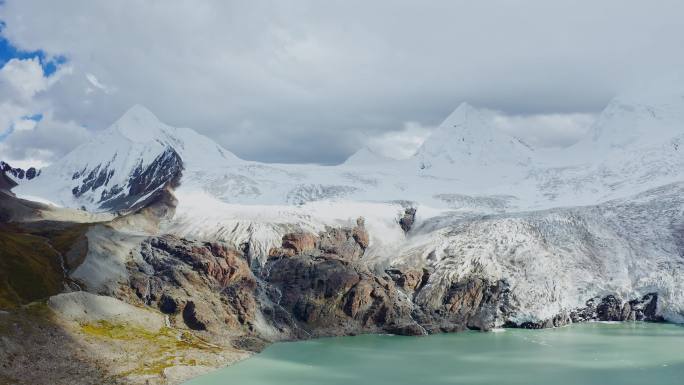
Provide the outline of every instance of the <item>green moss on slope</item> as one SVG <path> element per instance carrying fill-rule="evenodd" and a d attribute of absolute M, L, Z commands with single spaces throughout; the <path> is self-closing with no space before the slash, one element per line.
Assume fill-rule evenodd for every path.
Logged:
<path fill-rule="evenodd" d="M 12 226 L 0 224 L 0 309 L 14 308 L 19 305 L 45 298 L 60 292 L 63 286 L 63 275 L 59 255 L 44 238 L 24 232 Z"/>
<path fill-rule="evenodd" d="M 65 257 L 65 263 L 67 268 L 71 272 L 83 262 L 87 253 L 87 240 L 85 235 L 91 225 L 90 223 L 85 223 L 81 224 L 71 224 L 67 225 L 59 224 L 46 225 L 38 227 L 38 229 L 33 231 L 26 229 L 31 233 L 48 239 L 50 245 Z"/>
<path fill-rule="evenodd" d="M 86 334 L 107 341 L 111 340 L 121 342 L 141 350 L 142 355 L 138 358 L 136 367 L 120 375 L 122 376 L 135 375 L 159 375 L 168 367 L 179 365 L 197 365 L 196 360 L 187 358 L 186 354 L 190 351 L 203 351 L 217 353 L 221 351 L 220 347 L 210 344 L 188 332 L 176 330 L 168 327 L 164 327 L 155 332 L 144 329 L 127 324 L 119 324 L 101 320 L 101 321 L 81 325 L 81 330 Z"/>

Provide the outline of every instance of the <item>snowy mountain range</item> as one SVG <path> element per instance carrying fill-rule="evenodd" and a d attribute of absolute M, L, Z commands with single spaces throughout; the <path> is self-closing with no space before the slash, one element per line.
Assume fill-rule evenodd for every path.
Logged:
<path fill-rule="evenodd" d="M 628 299 L 659 292 L 661 312 L 667 319 L 684 322 L 684 146 L 684 91 L 636 92 L 616 97 L 602 113 L 586 138 L 568 149 L 538 152 L 522 141 L 495 128 L 489 111 L 462 104 L 442 123 L 410 159 L 391 161 L 364 148 L 339 166 L 267 164 L 242 160 L 210 139 L 190 129 L 169 127 L 142 106 L 134 106 L 109 128 L 43 170 L 32 180 L 22 180 L 12 191 L 21 197 L 96 212 L 131 212 L 152 202 L 165 190 L 172 190 L 177 202 L 174 216 L 165 220 L 160 231 L 191 238 L 226 241 L 236 246 L 247 244 L 249 256 L 256 269 L 265 263 L 269 250 L 280 245 L 283 235 L 294 230 L 321 231 L 327 226 L 348 225 L 363 216 L 371 239 L 363 259 L 377 270 L 398 266 L 429 267 L 433 272 L 424 292 L 445 291 L 453 282 L 472 275 L 508 281 L 516 302 L 515 321 L 543 320 L 582 306 L 588 299 L 613 293 Z M 397 223 L 408 207 L 417 209 L 414 226 L 406 232 Z M 87 260 L 80 269 L 89 269 Z"/>
<path fill-rule="evenodd" d="M 603 112 L 585 139 L 567 149 L 538 152 L 522 141 L 499 130 L 494 126 L 492 113 L 463 103 L 443 122 L 409 160 L 389 160 L 364 147 L 340 166 L 264 164 L 242 160 L 210 139 L 190 129 L 171 127 L 161 122 L 148 110 L 141 106 L 134 106 L 110 127 L 60 160 L 41 171 L 41 177 L 21 184 L 15 191 L 21 195 L 39 197 L 65 207 L 83 207 L 91 211 L 129 209 L 176 178 L 181 190 L 204 193 L 222 202 L 232 204 L 294 204 L 333 199 L 345 199 L 357 201 L 410 201 L 435 207 L 482 211 L 479 201 L 504 198 L 516 204 L 507 207 L 506 211 L 595 203 L 632 194 L 681 179 L 684 101 L 680 92 L 645 93 L 647 100 L 628 94 L 615 98 Z"/>

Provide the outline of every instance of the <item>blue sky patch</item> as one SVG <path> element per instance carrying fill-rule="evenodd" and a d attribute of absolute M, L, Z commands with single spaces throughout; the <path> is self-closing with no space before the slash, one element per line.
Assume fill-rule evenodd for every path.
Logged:
<path fill-rule="evenodd" d="M 12 123 L 9 128 L 3 131 L 0 131 L 0 142 L 2 142 L 13 133 L 14 129 L 14 125 Z"/>
<path fill-rule="evenodd" d="M 14 125 L 12 124 L 9 128 L 4 131 L 0 131 L 0 142 L 2 142 L 14 132 Z M 22 119 L 27 120 L 34 120 L 32 121 L 38 122 L 42 120 L 43 116 L 44 115 L 39 113 L 33 115 L 23 116 Z"/>
<path fill-rule="evenodd" d="M 44 50 L 28 51 L 21 50 L 14 46 L 11 42 L 1 35 L 4 24 L 0 20 L 0 69 L 10 60 L 14 58 L 23 59 L 38 58 L 45 76 L 49 76 L 56 72 L 59 66 L 63 64 L 67 61 L 66 57 L 60 55 L 48 58 Z"/>
<path fill-rule="evenodd" d="M 19 49 L 3 36 L 2 32 L 6 24 L 0 20 L 0 68 L 4 67 L 7 62 L 13 59 L 26 59 L 37 58 L 43 70 L 44 76 L 49 76 L 55 73 L 59 67 L 67 61 L 66 57 L 62 56 L 56 56 L 50 57 L 42 50 L 28 51 Z M 8 137 L 16 130 L 12 124 L 9 128 L 0 127 L 0 143 Z M 43 115 L 39 113 L 32 115 L 25 116 L 21 119 L 37 121 L 42 120 Z M 0 0 L 0 5 L 2 5 L 2 0 Z"/>
<path fill-rule="evenodd" d="M 43 115 L 39 113 L 34 115 L 28 116 L 24 116 L 23 119 L 28 120 L 32 120 L 38 122 L 43 119 Z"/>

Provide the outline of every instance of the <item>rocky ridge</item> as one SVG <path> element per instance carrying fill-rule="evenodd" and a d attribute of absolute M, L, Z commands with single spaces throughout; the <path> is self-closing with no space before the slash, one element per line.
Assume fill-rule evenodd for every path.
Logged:
<path fill-rule="evenodd" d="M 52 376 L 51 368 L 60 368 L 67 374 L 58 377 L 57 384 L 85 384 L 95 377 L 102 383 L 147 384 L 177 384 L 194 375 L 234 362 L 262 349 L 274 341 L 369 333 L 416 335 L 467 330 L 487 331 L 501 326 L 530 328 L 555 327 L 578 322 L 615 320 L 628 321 L 661 321 L 658 293 L 624 299 L 616 293 L 590 299 L 583 308 L 565 310 L 544 321 L 517 322 L 520 300 L 507 279 L 497 279 L 477 269 L 464 276 L 446 275 L 440 260 L 435 258 L 422 265 L 401 264 L 381 269 L 367 260 L 373 237 L 362 217 L 349 226 L 329 226 L 318 232 L 303 229 L 283 234 L 280 245 L 271 248 L 264 265 L 250 265 L 249 242 L 236 246 L 220 241 L 206 241 L 148 230 L 141 237 L 141 231 L 173 215 L 175 200 L 169 190 L 164 194 L 147 207 L 113 221 L 83 226 L 64 243 L 62 232 L 70 227 L 54 224 L 48 239 L 58 241 L 68 263 L 64 278 L 64 293 L 52 296 L 47 309 L 35 312 L 14 309 L 9 317 L 0 314 L 0 330 L 15 330 L 15 334 L 4 334 L 0 344 L 0 355 L 11 357 L 0 371 L 0 379 L 7 378 L 24 385 L 41 376 Z M 100 258 L 113 258 L 112 251 L 125 246 L 124 272 L 113 285 L 96 285 L 78 273 L 80 264 L 89 263 L 95 267 L 92 251 L 96 246 L 106 251 Z M 58 336 L 66 348 L 49 356 L 54 365 L 32 365 L 15 357 L 27 357 L 39 363 L 46 357 L 41 348 L 45 329 Z M 406 222 L 400 219 L 415 216 L 415 210 L 406 210 L 394 224 L 403 233 Z M 118 243 L 124 237 L 116 232 L 135 230 L 134 242 Z M 107 243 L 95 236 L 95 228 L 106 229 Z M 54 209 L 35 205 L 35 215 Z M 22 203 L 16 197 L 4 196 L 5 203 Z M 39 232 L 40 223 L 20 225 Z M 22 376 L 28 366 L 35 376 Z M 6 219 L 21 222 L 23 215 Z M 79 258 L 69 257 L 78 251 Z M 82 250 L 84 234 L 86 251 Z M 17 322 L 24 326 L 16 330 Z"/>
<path fill-rule="evenodd" d="M 13 167 L 9 164 L 3 161 L 0 161 L 0 171 L 12 177 L 16 181 L 31 180 L 39 176 L 42 171 L 35 168 L 36 167 L 31 167 L 25 170 L 17 167 Z"/>
<path fill-rule="evenodd" d="M 252 270 L 243 251 L 221 243 L 193 241 L 168 235 L 149 238 L 141 246 L 137 263 L 129 264 L 131 297 L 124 299 L 154 307 L 171 317 L 172 322 L 194 330 L 221 334 L 230 331 L 260 341 L 369 333 L 385 333 L 416 335 L 467 330 L 490 330 L 501 326 L 527 328 L 557 327 L 573 323 L 595 321 L 663 321 L 657 310 L 658 294 L 652 293 L 639 298 L 624 300 L 614 294 L 589 299 L 585 307 L 562 312 L 548 320 L 518 323 L 514 321 L 517 300 L 507 280 L 494 280 L 476 275 L 444 284 L 443 277 L 432 274 L 435 268 L 429 265 L 423 268 L 389 268 L 383 271 L 373 271 L 363 260 L 369 236 L 360 217 L 354 227 L 330 227 L 317 234 L 303 231 L 283 235 L 281 246 L 270 249 L 268 261 L 261 269 Z"/>

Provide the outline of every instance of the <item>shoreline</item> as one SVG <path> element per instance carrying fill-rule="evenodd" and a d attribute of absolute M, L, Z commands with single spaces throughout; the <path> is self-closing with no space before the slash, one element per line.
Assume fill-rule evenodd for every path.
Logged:
<path fill-rule="evenodd" d="M 215 385 L 217 378 L 229 378 L 245 381 L 250 373 L 254 374 L 255 381 L 259 381 L 259 371 L 255 371 L 255 364 L 266 370 L 281 370 L 283 375 L 287 373 L 286 369 L 278 365 L 267 368 L 263 366 L 264 362 L 278 361 L 281 355 L 283 365 L 298 365 L 305 364 L 314 370 L 311 375 L 322 372 L 328 372 L 329 368 L 321 366 L 321 362 L 332 364 L 332 371 L 340 358 L 339 350 L 346 351 L 352 355 L 356 355 L 359 348 L 365 353 L 357 353 L 369 356 L 369 361 L 359 360 L 368 363 L 366 369 L 375 365 L 371 358 L 385 351 L 386 347 L 397 346 L 387 350 L 387 354 L 397 353 L 401 355 L 420 354 L 422 347 L 434 344 L 447 348 L 446 354 L 452 350 L 459 361 L 470 362 L 469 357 L 480 357 L 484 354 L 501 352 L 501 345 L 492 341 L 522 341 L 529 346 L 538 346 L 542 349 L 551 349 L 555 352 L 563 350 L 554 340 L 569 338 L 574 343 L 574 337 L 563 337 L 578 335 L 583 337 L 585 342 L 576 342 L 583 345 L 587 341 L 595 342 L 595 337 L 604 338 L 604 342 L 618 341 L 626 335 L 622 333 L 614 334 L 610 330 L 634 330 L 635 335 L 639 335 L 640 331 L 661 330 L 666 333 L 682 333 L 679 329 L 681 324 L 644 322 L 604 322 L 600 321 L 576 324 L 550 329 L 505 329 L 506 333 L 484 333 L 473 331 L 462 333 L 448 333 L 434 334 L 420 338 L 421 342 L 417 342 L 410 336 L 402 336 L 383 334 L 367 334 L 352 336 L 321 337 L 313 340 L 295 341 L 284 341 L 270 345 L 267 349 L 275 349 L 262 357 L 263 351 L 235 364 L 245 365 L 239 370 L 231 372 L 228 366 L 218 369 L 221 373 L 206 373 L 207 379 L 203 381 L 200 375 L 179 385 Z M 485 343 L 489 348 L 478 348 L 470 354 L 461 355 L 457 352 L 468 351 L 470 346 L 479 346 Z M 298 351 L 306 352 L 301 359 L 295 358 Z M 293 381 L 290 377 L 289 382 L 285 380 L 284 384 L 289 384 Z M 302 372 L 303 377 L 308 379 L 306 372 Z M 298 345 L 302 343 L 313 342 L 313 344 Z M 377 363 L 382 367 L 382 359 Z M 341 366 L 347 369 L 348 363 Z M 368 352 L 370 349 L 379 353 Z M 356 341 L 352 337 L 360 337 Z M 488 336 L 482 340 L 481 336 Z"/>
<path fill-rule="evenodd" d="M 183 333 L 178 329 L 171 329 L 163 321 L 157 334 L 152 334 L 146 329 L 137 327 L 129 321 L 120 327 L 110 321 L 94 321 L 97 315 L 89 322 L 75 318 L 68 320 L 63 314 L 59 314 L 44 301 L 25 305 L 17 309 L 0 313 L 0 335 L 5 335 L 2 345 L 6 348 L 9 340 L 24 348 L 21 352 L 29 362 L 40 362 L 50 356 L 54 368 L 62 367 L 63 372 L 77 371 L 54 384 L 89 384 L 93 377 L 101 378 L 102 384 L 167 384 L 180 385 L 203 375 L 224 369 L 237 363 L 253 358 L 272 346 L 281 343 L 291 343 L 362 336 L 409 337 L 427 337 L 448 334 L 461 334 L 463 331 L 431 333 L 423 336 L 411 336 L 389 333 L 357 333 L 264 341 L 259 350 L 240 350 L 225 344 L 216 344 L 200 336 L 193 345 L 173 345 L 174 349 L 163 354 L 172 353 L 175 357 L 187 348 L 188 357 L 200 351 L 209 352 L 204 358 L 213 357 L 212 361 L 205 361 L 200 364 L 189 360 L 164 363 L 155 373 L 155 367 L 142 365 L 145 370 L 122 372 L 122 368 L 131 366 L 136 353 L 142 359 L 154 358 L 139 355 L 146 352 L 149 356 L 154 345 L 165 346 L 172 337 L 182 335 L 166 332 Z M 464 330 L 467 334 L 486 333 L 498 334 L 518 330 L 541 331 L 587 325 L 628 325 L 661 324 L 681 326 L 682 324 L 664 321 L 609 321 L 590 320 L 549 328 L 496 328 L 488 331 Z M 110 345 L 134 355 L 122 357 L 116 350 L 109 352 L 109 361 L 104 359 L 103 349 Z M 45 367 L 32 369 L 34 375 L 53 378 L 56 374 Z M 131 307 L 130 311 L 152 312 L 148 309 L 125 304 Z M 18 383 L 33 383 L 29 378 L 17 378 Z M 55 348 L 47 356 L 44 348 L 46 344 Z M 0 373 L 0 378 L 11 382 L 12 377 Z M 11 334 L 12 326 L 16 329 Z M 102 324 L 108 327 L 97 327 Z"/>

